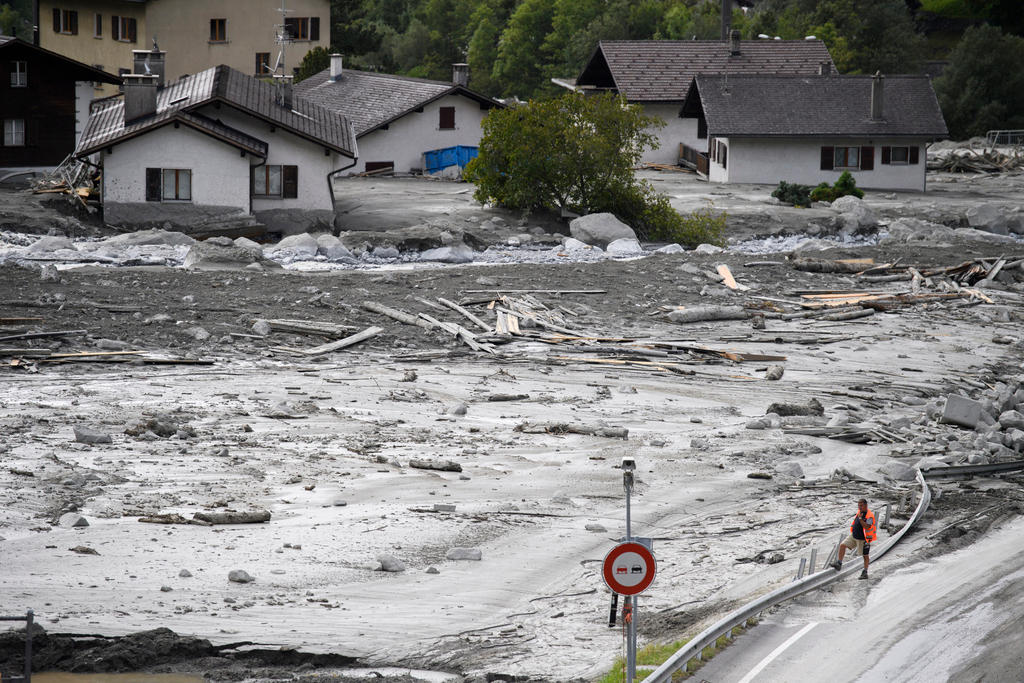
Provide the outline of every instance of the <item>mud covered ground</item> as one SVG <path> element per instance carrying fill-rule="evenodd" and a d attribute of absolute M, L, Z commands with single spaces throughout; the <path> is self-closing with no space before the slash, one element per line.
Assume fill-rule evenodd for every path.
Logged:
<path fill-rule="evenodd" d="M 176 670 L 222 681 L 329 675 L 379 680 L 364 667 L 421 680 L 587 680 L 601 674 L 622 651 L 622 632 L 606 627 L 609 597 L 598 572 L 602 558 L 624 533 L 621 457 L 634 456 L 639 464 L 632 533 L 654 538 L 658 578 L 639 603 L 641 643 L 679 638 L 748 598 L 788 580 L 813 547 L 824 558 L 861 494 L 878 510 L 890 502 L 898 526 L 917 484 L 899 479 L 900 465 L 1020 457 L 978 441 L 976 433 L 939 422 L 935 412 L 951 391 L 991 399 L 1022 377 L 1021 284 L 1015 272 L 982 290 L 989 301 L 955 297 L 845 322 L 772 318 L 771 313 L 797 310 L 803 290 L 864 290 L 856 276 L 796 271 L 785 254 L 753 255 L 731 252 L 707 255 L 690 252 L 620 261 L 297 272 L 191 271 L 168 268 L 79 268 L 42 276 L 37 264 L 0 266 L 0 318 L 40 318 L 5 323 L 2 334 L 85 330 L 62 337 L 0 343 L 70 353 L 121 348 L 145 353 L 125 362 L 39 362 L 29 354 L 4 356 L 0 374 L 0 603 L 8 615 L 32 608 L 54 646 L 38 660 L 64 670 Z M 894 566 L 944 547 L 924 537 L 951 521 L 959 523 L 942 537 L 954 548 L 1020 508 L 1020 479 L 942 484 L 921 534 L 895 551 Z M 437 299 L 460 302 L 490 324 L 499 294 L 525 301 L 576 335 L 529 326 L 493 354 L 473 351 L 448 334 L 397 322 L 363 308 L 366 301 L 473 327 Z M 966 240 L 938 245 L 863 246 L 814 253 L 818 259 L 871 258 L 876 262 L 948 267 L 969 259 L 1020 258 L 1024 250 L 1013 243 Z M 279 350 L 317 346 L 328 337 L 252 330 L 256 320 L 283 318 L 346 325 L 354 332 L 378 325 L 384 332 L 356 346 L 316 358 Z M 159 628 L 209 642 L 196 647 L 160 632 L 157 644 L 76 659 L 67 634 L 115 637 Z M 741 304 L 770 314 L 762 331 L 746 320 L 673 324 L 665 313 L 675 306 Z M 828 422 L 878 427 L 899 437 L 859 444 L 799 434 L 789 429 Z M 802 404 L 820 401 L 825 415 L 748 428 L 774 402 Z M 267 523 L 205 526 L 187 523 L 197 513 L 270 511 Z M 733 292 L 705 275 L 724 263 L 749 291 Z M 75 427 L 110 436 L 110 444 L 76 441 Z M 871 291 L 907 292 L 904 282 L 870 283 Z M 68 528 L 59 522 L 68 512 L 84 516 L 89 526 Z M 786 358 L 728 360 L 719 351 Z M 479 560 L 454 559 L 458 548 L 479 552 Z M 231 570 L 245 570 L 253 582 L 228 581 Z M 781 380 L 765 379 L 769 365 L 784 366 Z M 942 212 L 963 211 L 928 195 Z M 979 523 L 973 511 L 998 510 Z"/>

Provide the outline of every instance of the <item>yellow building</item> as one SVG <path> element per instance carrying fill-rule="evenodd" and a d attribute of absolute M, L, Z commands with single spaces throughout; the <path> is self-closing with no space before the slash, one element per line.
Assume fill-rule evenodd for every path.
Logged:
<path fill-rule="evenodd" d="M 307 52 L 316 47 L 330 47 L 330 0 L 37 0 L 39 23 L 39 46 L 108 72 L 122 74 L 132 72 L 132 49 L 150 49 L 155 36 L 161 49 L 166 51 L 166 77 L 168 81 L 222 64 L 251 75 L 270 73 L 281 50 L 275 38 L 282 23 L 281 6 L 287 9 L 285 24 L 293 41 L 287 48 L 285 66 L 288 73 L 293 73 Z M 116 86 L 97 84 L 96 97 L 116 93 Z"/>

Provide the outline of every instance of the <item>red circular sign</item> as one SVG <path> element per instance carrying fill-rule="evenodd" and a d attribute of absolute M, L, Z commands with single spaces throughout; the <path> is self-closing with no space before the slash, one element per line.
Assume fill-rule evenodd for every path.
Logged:
<path fill-rule="evenodd" d="M 644 545 L 633 542 L 625 542 L 616 546 L 606 555 L 603 565 L 603 577 L 607 586 L 616 593 L 624 595 L 636 595 L 647 589 L 654 580 L 656 572 L 656 561 L 651 551 Z"/>

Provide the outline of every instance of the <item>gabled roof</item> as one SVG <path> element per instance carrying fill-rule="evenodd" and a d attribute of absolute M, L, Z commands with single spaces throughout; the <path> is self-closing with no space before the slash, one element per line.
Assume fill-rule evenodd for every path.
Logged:
<path fill-rule="evenodd" d="M 882 119 L 870 119 L 872 76 L 772 76 L 752 75 L 716 76 L 698 75 L 682 109 L 686 116 L 695 116 L 702 108 L 709 136 L 732 137 L 758 137 L 781 136 L 790 137 L 893 136 L 945 138 L 948 132 L 929 77 L 922 75 L 896 75 L 883 77 Z"/>
<path fill-rule="evenodd" d="M 444 96 L 451 94 L 462 95 L 477 101 L 487 108 L 504 106 L 492 99 L 454 83 L 347 69 L 343 70 L 341 77 L 336 81 L 330 80 L 330 69 L 326 69 L 300 82 L 295 87 L 296 95 L 344 115 L 353 122 L 357 136 L 361 136 L 385 125 Z"/>
<path fill-rule="evenodd" d="M 121 84 L 122 79 L 117 76 L 72 59 L 58 53 L 39 47 L 15 37 L 0 36 L 0 59 L 7 60 L 16 58 L 32 53 L 59 64 L 61 68 L 59 73 L 66 74 L 68 80 L 102 82 L 113 84 Z"/>
<path fill-rule="evenodd" d="M 817 74 L 821 63 L 826 62 L 834 73 L 835 66 L 822 40 L 764 40 L 740 41 L 739 54 L 732 55 L 729 41 L 687 41 L 641 40 L 637 41 L 601 41 L 576 81 L 576 86 L 613 90 L 633 101 L 683 101 L 694 76 L 698 74 Z"/>
<path fill-rule="evenodd" d="M 198 122 L 197 110 L 212 103 L 221 103 L 265 121 L 346 156 L 355 158 L 356 145 L 350 122 L 342 115 L 295 97 L 292 108 L 288 109 L 276 103 L 276 87 L 224 65 L 220 65 L 174 81 L 158 91 L 156 113 L 125 125 L 123 96 L 94 102 L 91 115 L 79 142 L 75 155 L 83 156 L 177 120 L 196 127 L 203 126 L 203 132 L 214 133 L 230 144 L 247 145 L 250 152 L 261 144 L 266 155 L 266 143 L 218 122 L 216 129 Z"/>

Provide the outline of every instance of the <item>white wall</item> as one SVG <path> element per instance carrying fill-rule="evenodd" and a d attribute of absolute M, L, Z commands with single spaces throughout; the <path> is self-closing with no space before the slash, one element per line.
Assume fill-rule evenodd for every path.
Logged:
<path fill-rule="evenodd" d="M 644 115 L 657 117 L 666 122 L 666 126 L 653 132 L 660 142 L 660 146 L 656 149 L 646 151 L 640 161 L 647 163 L 677 164 L 679 157 L 679 144 L 683 143 L 700 151 L 706 149 L 707 140 L 697 140 L 697 119 L 682 119 L 678 115 L 681 108 L 681 103 L 641 103 Z"/>
<path fill-rule="evenodd" d="M 275 198 L 254 198 L 252 203 L 253 211 L 280 209 L 333 210 L 332 196 L 327 178 L 327 174 L 353 161 L 334 152 L 325 155 L 325 147 L 293 134 L 277 126 L 274 132 L 270 132 L 271 124 L 255 118 L 224 105 L 218 110 L 211 106 L 201 109 L 202 114 L 268 143 L 268 155 L 266 163 L 272 165 L 298 165 L 298 197 L 293 199 Z M 246 168 L 245 175 L 246 197 L 249 190 L 249 172 Z"/>
<path fill-rule="evenodd" d="M 146 134 L 115 145 L 112 153 L 102 152 L 103 201 L 105 206 L 118 203 L 146 203 L 146 168 L 192 169 L 192 205 L 232 206 L 249 213 L 249 157 L 242 158 L 238 149 L 185 126 L 175 129 L 172 123 Z M 165 202 L 169 204 L 182 204 L 186 202 Z"/>
<path fill-rule="evenodd" d="M 728 145 L 727 169 L 722 168 L 720 162 L 710 161 L 709 180 L 713 182 L 776 184 L 782 180 L 793 183 L 816 185 L 822 182 L 834 183 L 843 170 L 820 171 L 821 146 L 874 146 L 874 170 L 851 171 L 859 188 L 925 191 L 926 151 L 923 141 L 896 138 L 878 139 L 815 139 L 811 140 L 764 138 L 718 138 Z M 915 165 L 883 165 L 881 151 L 882 146 L 919 146 L 919 163 Z"/>
<path fill-rule="evenodd" d="M 94 88 L 92 82 L 85 82 L 79 81 L 75 83 L 75 113 L 76 117 L 75 128 L 75 143 L 78 144 L 82 133 L 88 121 L 90 113 L 90 104 L 94 96 Z"/>
<path fill-rule="evenodd" d="M 366 170 L 365 162 L 377 162 L 392 161 L 396 172 L 407 172 L 412 169 L 424 169 L 423 152 L 460 145 L 478 147 L 482 133 L 481 124 L 488 111 L 481 108 L 477 101 L 461 95 L 447 95 L 425 106 L 423 113 L 411 112 L 391 123 L 387 129 L 377 129 L 358 138 L 359 163 L 346 173 L 359 173 Z M 455 129 L 443 130 L 439 128 L 440 107 L 455 106 Z"/>

